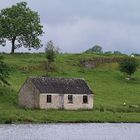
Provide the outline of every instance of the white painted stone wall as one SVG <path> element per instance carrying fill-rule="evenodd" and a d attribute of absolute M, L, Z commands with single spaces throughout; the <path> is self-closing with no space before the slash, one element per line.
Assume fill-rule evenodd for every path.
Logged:
<path fill-rule="evenodd" d="M 46 94 L 40 94 L 40 108 L 43 109 L 57 109 L 61 108 L 60 101 L 60 99 L 59 94 L 55 94 L 49 93 L 51 94 L 48 93 Z M 52 95 L 52 102 L 51 103 L 47 103 L 47 95 Z"/>
<path fill-rule="evenodd" d="M 73 94 L 73 103 L 68 103 L 68 95 L 72 95 L 70 94 L 66 94 L 62 95 L 64 96 L 63 100 L 64 99 L 63 103 L 61 100 L 62 98 L 61 99 L 60 94 L 53 94 L 49 93 L 51 94 L 47 93 L 48 94 L 43 93 L 45 94 L 40 94 L 40 108 L 43 109 L 59 109 L 63 107 L 65 107 L 63 108 L 69 110 L 84 109 L 92 109 L 93 107 L 93 94 L 88 95 L 84 94 L 83 95 L 79 94 L 81 95 L 77 94 Z M 51 103 L 47 103 L 47 95 L 52 95 L 52 101 Z M 84 95 L 88 96 L 88 103 L 83 103 L 83 97 Z"/>
<path fill-rule="evenodd" d="M 68 103 L 68 95 L 70 94 L 65 94 L 64 97 L 64 109 L 72 110 L 81 109 L 92 109 L 93 107 L 93 95 L 92 94 L 88 95 L 85 94 L 81 95 L 82 94 L 78 95 L 80 94 L 74 94 L 73 97 L 73 103 Z M 88 98 L 88 103 L 83 103 L 83 96 L 85 96 L 86 95 Z"/>

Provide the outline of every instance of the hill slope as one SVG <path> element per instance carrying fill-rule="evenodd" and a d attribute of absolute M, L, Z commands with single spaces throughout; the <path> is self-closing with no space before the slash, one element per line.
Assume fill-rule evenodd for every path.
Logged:
<path fill-rule="evenodd" d="M 0 123 L 21 122 L 82 122 L 140 122 L 140 102 L 140 69 L 135 74 L 136 80 L 130 81 L 125 80 L 123 75 L 119 72 L 117 63 L 102 64 L 95 68 L 90 68 L 92 69 L 85 68 L 81 65 L 81 61 L 91 59 L 102 57 L 107 57 L 105 56 L 100 56 L 92 54 L 62 54 L 58 56 L 52 66 L 52 71 L 48 73 L 45 69 L 46 61 L 45 54 L 16 54 L 12 55 L 4 54 L 5 62 L 9 64 L 12 68 L 12 72 L 9 81 L 12 85 L 10 87 L 0 86 Z M 90 86 L 95 94 L 94 102 L 94 109 L 90 111 L 82 110 L 75 111 L 55 110 L 32 110 L 20 108 L 18 106 L 18 92 L 21 86 L 25 80 L 28 76 L 41 76 L 46 74 L 50 76 L 61 77 L 77 77 L 84 78 Z"/>

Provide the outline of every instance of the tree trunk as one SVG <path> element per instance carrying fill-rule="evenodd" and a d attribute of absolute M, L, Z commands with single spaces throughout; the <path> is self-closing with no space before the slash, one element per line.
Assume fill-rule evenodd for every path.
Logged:
<path fill-rule="evenodd" d="M 12 41 L 12 45 L 11 54 L 14 54 L 15 48 L 15 43 L 16 37 L 17 36 L 13 37 Z"/>

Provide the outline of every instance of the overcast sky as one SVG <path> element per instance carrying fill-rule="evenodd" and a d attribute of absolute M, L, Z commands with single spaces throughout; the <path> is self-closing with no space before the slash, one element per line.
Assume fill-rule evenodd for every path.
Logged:
<path fill-rule="evenodd" d="M 77 53 L 84 51 L 89 48 L 96 44 L 101 45 L 104 51 L 113 51 L 118 50 L 124 53 L 130 53 L 134 52 L 136 53 L 140 53 L 140 0 L 23 0 L 27 2 L 29 7 L 39 13 L 41 19 L 41 23 L 44 27 L 44 31 L 45 33 L 42 38 L 42 41 L 45 47 L 46 42 L 52 39 L 56 46 L 59 46 L 63 52 Z M 7 8 L 21 0 L 0 0 L 0 9 Z M 4 48 L 0 47 L 0 51 L 8 51 L 10 49 L 9 44 Z M 44 48 L 42 48 L 37 51 L 44 51 Z M 20 49 L 17 51 L 21 51 L 24 49 Z"/>

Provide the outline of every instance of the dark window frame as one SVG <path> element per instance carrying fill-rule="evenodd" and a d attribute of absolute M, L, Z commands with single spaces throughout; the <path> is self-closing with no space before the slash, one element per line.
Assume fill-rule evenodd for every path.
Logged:
<path fill-rule="evenodd" d="M 83 104 L 88 104 L 88 96 L 87 95 L 83 95 Z"/>
<path fill-rule="evenodd" d="M 68 102 L 69 104 L 73 104 L 73 95 L 68 95 Z"/>
<path fill-rule="evenodd" d="M 48 103 L 52 103 L 52 95 L 47 95 L 46 103 L 47 102 Z"/>

